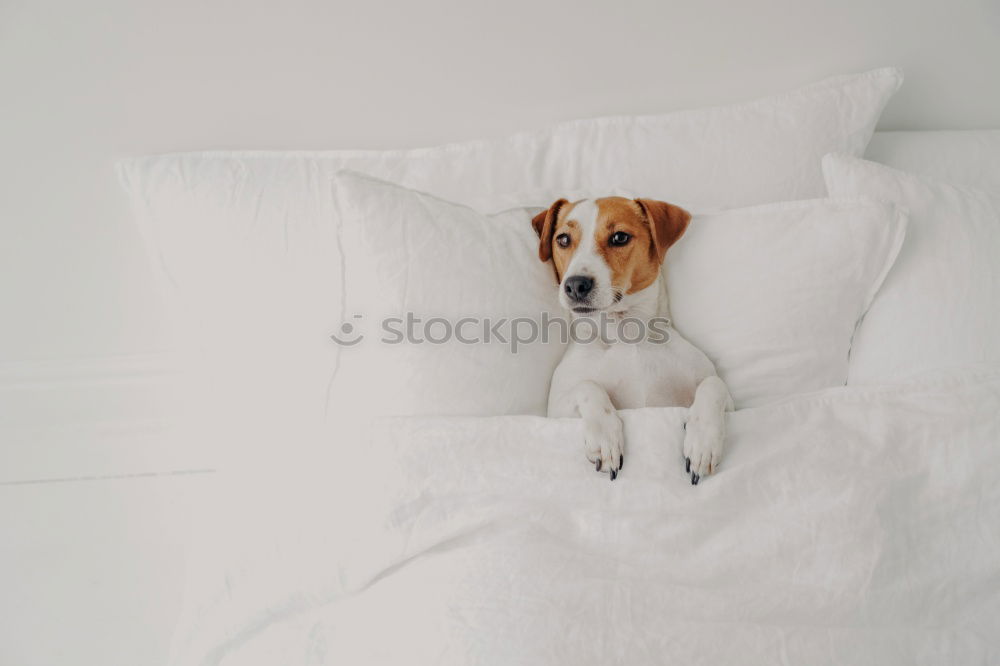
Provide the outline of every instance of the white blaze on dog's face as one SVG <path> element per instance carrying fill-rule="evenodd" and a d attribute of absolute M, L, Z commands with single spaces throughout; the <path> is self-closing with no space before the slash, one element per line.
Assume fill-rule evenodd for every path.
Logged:
<path fill-rule="evenodd" d="M 539 256 L 542 261 L 552 260 L 560 290 L 560 302 L 566 308 L 581 314 L 605 310 L 615 311 L 624 298 L 651 285 L 657 277 L 667 250 L 684 233 L 691 216 L 679 207 L 655 200 L 608 197 L 571 203 L 562 198 L 532 220 L 532 224 L 539 237 Z"/>

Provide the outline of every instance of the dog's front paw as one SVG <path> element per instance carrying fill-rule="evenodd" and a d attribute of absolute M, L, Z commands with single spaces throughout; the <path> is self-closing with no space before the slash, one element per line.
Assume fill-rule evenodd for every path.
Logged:
<path fill-rule="evenodd" d="M 701 478 L 714 472 L 720 463 L 725 441 L 725 424 L 724 417 L 714 420 L 709 420 L 695 416 L 685 424 L 685 433 L 683 445 L 683 452 L 686 472 L 690 473 L 692 485 L 697 485 Z"/>
<path fill-rule="evenodd" d="M 590 418 L 584 419 L 584 435 L 586 455 L 597 471 L 605 471 L 609 472 L 611 480 L 615 480 L 623 465 L 624 459 L 623 453 L 624 441 L 622 421 L 615 411 L 610 411 L 597 418 Z"/>

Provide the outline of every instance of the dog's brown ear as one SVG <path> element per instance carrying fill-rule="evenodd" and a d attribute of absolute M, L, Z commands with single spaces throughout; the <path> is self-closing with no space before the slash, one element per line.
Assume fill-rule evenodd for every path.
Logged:
<path fill-rule="evenodd" d="M 691 219 L 691 215 L 685 210 L 675 205 L 655 200 L 639 198 L 635 200 L 643 211 L 650 226 L 654 249 L 659 262 L 662 263 L 668 248 L 676 242 L 684 233 Z"/>
<path fill-rule="evenodd" d="M 569 202 L 565 199 L 559 199 L 550 206 L 547 210 L 540 213 L 532 219 L 532 225 L 536 233 L 539 237 L 539 257 L 542 262 L 548 261 L 552 256 L 551 245 L 556 223 L 560 209 Z"/>

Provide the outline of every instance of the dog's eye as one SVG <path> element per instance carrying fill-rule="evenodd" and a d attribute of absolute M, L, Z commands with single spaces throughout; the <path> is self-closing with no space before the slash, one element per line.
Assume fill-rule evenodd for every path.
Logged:
<path fill-rule="evenodd" d="M 569 246 L 570 242 L 570 238 L 566 233 L 560 234 L 555 239 L 559 247 L 565 248 Z"/>
<path fill-rule="evenodd" d="M 614 233 L 611 237 L 609 242 L 613 246 L 622 246 L 627 244 L 631 240 L 632 236 L 625 232 L 619 231 Z"/>

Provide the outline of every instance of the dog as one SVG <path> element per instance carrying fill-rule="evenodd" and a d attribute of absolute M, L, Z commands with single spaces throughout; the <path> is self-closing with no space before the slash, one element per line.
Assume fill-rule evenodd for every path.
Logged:
<path fill-rule="evenodd" d="M 582 417 L 586 457 L 597 471 L 606 471 L 613 482 L 624 465 L 623 424 L 616 410 L 644 407 L 688 406 L 683 447 L 683 463 L 693 485 L 719 468 L 726 436 L 726 412 L 734 410 L 730 393 L 708 356 L 677 333 L 669 322 L 669 303 L 661 269 L 669 248 L 684 234 L 692 217 L 678 206 L 656 200 L 609 197 L 571 202 L 561 198 L 531 220 L 539 241 L 539 260 L 552 263 L 561 304 L 574 318 L 601 316 L 619 323 L 627 318 L 646 324 L 646 335 L 634 342 L 601 337 L 592 342 L 572 341 L 552 376 L 548 407 L 549 417 Z M 656 338 L 648 333 L 655 328 L 667 333 Z"/>

